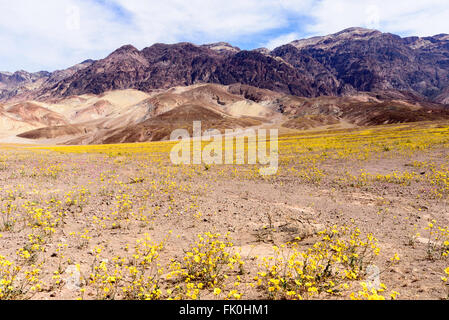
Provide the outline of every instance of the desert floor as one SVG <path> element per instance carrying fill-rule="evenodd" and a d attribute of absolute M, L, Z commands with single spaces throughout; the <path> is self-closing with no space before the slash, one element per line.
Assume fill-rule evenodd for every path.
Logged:
<path fill-rule="evenodd" d="M 169 155 L 173 142 L 91 146 L 62 146 L 2 144 L 0 158 L 0 299 L 350 299 L 440 299 L 449 297 L 444 278 L 449 272 L 449 208 L 449 122 L 381 126 L 370 128 L 307 133 L 297 136 L 281 136 L 279 140 L 279 169 L 274 176 L 259 175 L 260 165 L 172 165 Z"/>

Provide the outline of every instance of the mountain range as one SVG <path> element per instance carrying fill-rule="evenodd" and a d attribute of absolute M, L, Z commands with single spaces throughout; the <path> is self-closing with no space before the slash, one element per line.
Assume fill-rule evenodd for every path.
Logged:
<path fill-rule="evenodd" d="M 295 129 L 344 125 L 364 125 L 448 118 L 449 106 L 449 35 L 443 34 L 427 37 L 404 37 L 365 28 L 350 28 L 334 34 L 293 41 L 272 50 L 265 49 L 243 50 L 224 42 L 202 45 L 188 43 L 158 44 L 139 50 L 131 45 L 122 46 L 102 60 L 88 60 L 64 70 L 32 73 L 21 71 L 0 73 L 0 131 L 5 136 L 18 134 L 23 138 L 33 139 L 52 138 L 63 135 L 67 139 L 59 139 L 58 143 L 96 143 L 144 141 L 165 139 L 169 128 L 180 124 L 178 120 L 206 116 L 213 121 L 209 124 L 224 127 L 243 127 L 277 123 L 284 128 Z M 125 102 L 120 93 L 130 99 Z"/>

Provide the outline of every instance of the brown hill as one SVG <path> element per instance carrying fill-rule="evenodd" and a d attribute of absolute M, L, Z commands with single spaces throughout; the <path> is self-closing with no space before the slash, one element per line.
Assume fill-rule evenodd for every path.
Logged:
<path fill-rule="evenodd" d="M 133 127 L 120 128 L 106 138 L 100 141 L 96 141 L 93 143 L 111 143 L 136 142 L 166 140 L 170 138 L 171 132 L 176 129 L 186 129 L 192 135 L 192 131 L 193 121 L 201 121 L 202 130 L 212 129 L 224 129 L 243 128 L 258 125 L 262 122 L 249 118 L 242 118 L 238 119 L 226 116 L 217 112 L 198 105 L 184 105 L 145 121 Z"/>
<path fill-rule="evenodd" d="M 348 97 L 329 97 L 305 98 L 290 96 L 283 97 L 279 101 L 279 106 L 280 112 L 292 119 L 283 124 L 286 127 L 300 129 L 310 128 L 335 124 L 336 120 L 358 126 L 378 125 L 382 124 L 424 121 L 429 121 L 449 118 L 449 109 L 441 105 L 429 103 L 421 103 L 411 102 L 407 100 L 387 99 L 383 100 L 370 93 L 363 95 Z"/>
<path fill-rule="evenodd" d="M 313 98 L 299 97 L 241 84 L 235 84 L 227 86 L 212 84 L 198 84 L 184 87 L 180 86 L 147 94 L 136 90 L 119 90 L 96 95 L 71 96 L 66 99 L 57 99 L 54 103 L 30 102 L 19 105 L 4 105 L 0 111 L 11 110 L 16 114 L 31 113 L 25 118 L 16 117 L 14 126 L 19 125 L 21 120 L 36 121 L 38 114 L 45 115 L 37 125 L 29 127 L 18 127 L 20 137 L 34 140 L 68 144 L 89 144 L 151 141 L 168 139 L 173 129 L 184 128 L 191 132 L 193 121 L 201 121 L 203 130 L 212 128 L 221 130 L 229 128 L 258 127 L 264 126 L 302 130 L 317 128 L 342 128 L 393 123 L 449 119 L 449 109 L 443 105 L 428 102 L 416 101 L 416 96 L 407 92 L 387 91 L 372 93 L 360 93 L 356 95 L 340 97 L 324 96 Z M 38 113 L 41 109 L 51 113 Z"/>
<path fill-rule="evenodd" d="M 63 116 L 39 105 L 31 102 L 25 102 L 21 103 L 18 103 L 8 107 L 4 108 L 4 111 L 10 116 L 15 118 L 16 120 L 32 124 L 33 125 L 41 125 L 50 126 L 54 125 L 67 124 L 68 122 Z"/>
<path fill-rule="evenodd" d="M 70 105 L 74 101 L 81 101 L 85 108 L 75 107 L 78 111 L 70 113 L 71 124 L 41 128 L 27 132 L 20 133 L 18 137 L 32 139 L 56 139 L 58 143 L 76 144 L 87 143 L 101 143 L 124 142 L 159 140 L 168 138 L 172 130 L 179 128 L 191 129 L 193 121 L 202 121 L 204 128 L 216 128 L 221 129 L 253 126 L 262 123 L 254 117 L 246 116 L 245 112 L 251 113 L 250 109 L 259 110 L 260 106 L 242 97 L 228 92 L 228 88 L 224 86 L 207 84 L 198 86 L 172 88 L 164 92 L 154 94 L 150 97 L 124 109 L 123 112 L 117 112 L 108 116 L 97 118 L 98 115 L 107 113 L 104 109 L 111 109 L 111 102 L 105 101 L 104 95 L 98 96 L 97 100 L 87 99 L 77 99 L 70 97 L 65 103 Z M 235 108 L 235 104 L 242 101 L 248 101 L 253 104 L 244 110 L 236 111 L 229 113 L 227 107 Z M 114 101 L 110 97 L 112 93 L 107 94 L 109 100 Z M 58 101 L 59 105 L 65 101 Z M 92 105 L 90 101 L 96 101 Z M 80 122 L 80 118 L 86 120 Z M 123 90 L 118 92 L 123 94 Z"/>

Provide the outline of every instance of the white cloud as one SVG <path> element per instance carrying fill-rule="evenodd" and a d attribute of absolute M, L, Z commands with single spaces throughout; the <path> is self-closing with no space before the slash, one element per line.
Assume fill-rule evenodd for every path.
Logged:
<path fill-rule="evenodd" d="M 271 50 L 282 45 L 289 43 L 300 38 L 300 36 L 298 33 L 294 32 L 292 33 L 284 34 L 272 39 L 265 44 L 265 47 Z"/>
<path fill-rule="evenodd" d="M 135 39 L 145 45 L 153 41 L 173 42 L 186 37 L 198 42 L 209 39 L 215 41 L 226 39 L 238 39 L 238 37 L 286 26 L 287 22 L 285 8 L 281 5 L 283 1 L 256 0 L 229 0 L 225 1 L 219 0 L 192 0 L 188 1 L 178 0 L 155 1 L 148 5 L 148 1 L 142 0 L 114 0 L 128 11 L 133 13 L 135 25 L 141 34 L 135 34 Z M 303 1 L 295 1 L 298 3 Z"/>
<path fill-rule="evenodd" d="M 228 0 L 224 2 L 220 0 L 203 1 L 199 0 L 186 1 L 182 0 L 113 0 L 109 1 L 87 0 L 45 0 L 38 3 L 34 0 L 17 0 L 13 2 L 1 1 L 0 6 L 0 38 L 3 43 L 8 43 L 8 47 L 0 52 L 0 69 L 13 69 L 22 68 L 35 71 L 42 68 L 63 68 L 87 58 L 101 58 L 121 45 L 130 43 L 141 49 L 156 42 L 171 43 L 186 40 L 198 43 L 209 41 L 236 41 L 241 36 L 248 36 L 269 30 L 285 27 L 288 23 L 284 1 L 254 0 Z M 126 14 L 127 18 L 120 17 L 115 10 L 118 6 Z"/>
<path fill-rule="evenodd" d="M 254 39 L 255 48 L 263 42 L 271 48 L 304 36 L 322 35 L 336 32 L 351 26 L 363 26 L 404 35 L 429 35 L 448 32 L 449 10 L 446 0 L 419 1 L 415 0 L 381 0 L 377 1 L 343 0 L 187 0 L 52 0 L 17 0 L 0 2 L 0 39 L 2 46 L 0 53 L 0 70 L 24 69 L 29 70 L 64 68 L 88 58 L 100 59 L 119 46 L 130 43 L 141 49 L 156 42 L 172 43 L 182 41 L 201 43 L 219 41 L 237 42 L 241 39 Z M 273 35 L 271 39 L 260 38 L 269 34 Z"/>
<path fill-rule="evenodd" d="M 333 33 L 346 28 L 355 26 L 371 28 L 378 28 L 382 31 L 406 35 L 428 36 L 442 33 L 449 32 L 449 8 L 447 0 L 430 0 L 426 1 L 412 0 L 375 0 L 364 1 L 356 0 L 323 0 L 316 3 L 310 13 L 315 22 L 307 26 L 307 32 L 313 35 L 320 35 Z"/>
<path fill-rule="evenodd" d="M 89 4 L 85 1 L 63 0 L 52 0 L 40 1 L 38 6 L 36 1 L 28 0 L 19 0 L 15 2 L 9 2 L 1 1 L 0 6 L 0 36 L 2 47 L 0 54 L 0 70 L 10 65 L 20 68 L 28 68 L 36 70 L 39 66 L 58 67 L 66 67 L 71 63 L 75 63 L 87 58 L 86 53 L 97 54 L 111 45 L 111 37 L 104 37 L 105 32 L 103 28 L 107 28 L 109 33 L 119 32 L 120 25 L 114 22 L 112 13 L 104 10 L 99 4 Z M 79 19 L 73 16 L 74 9 L 79 10 Z"/>

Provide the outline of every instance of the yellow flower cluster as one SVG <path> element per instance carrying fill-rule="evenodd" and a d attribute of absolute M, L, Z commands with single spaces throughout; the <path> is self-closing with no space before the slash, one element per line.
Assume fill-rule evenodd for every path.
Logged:
<path fill-rule="evenodd" d="M 198 239 L 189 249 L 184 256 L 182 261 L 173 261 L 171 265 L 171 272 L 168 278 L 179 278 L 184 282 L 184 286 L 178 285 L 174 293 L 178 299 L 184 296 L 194 299 L 198 298 L 201 290 L 212 290 L 215 296 L 220 296 L 225 290 L 224 282 L 229 279 L 229 274 L 240 274 L 242 273 L 244 263 L 239 253 L 232 249 L 233 244 L 228 234 L 224 236 L 218 233 L 205 232 L 207 233 L 198 235 Z M 232 289 L 226 297 L 240 299 L 242 295 L 236 289 Z M 240 278 L 238 275 L 233 285 L 235 288 L 240 285 Z"/>
<path fill-rule="evenodd" d="M 360 230 L 356 227 L 340 226 L 334 226 L 320 232 L 321 238 L 310 248 L 304 251 L 298 250 L 296 242 L 290 246 L 274 247 L 275 255 L 271 257 L 263 257 L 262 269 L 254 279 L 259 287 L 266 291 L 271 299 L 301 299 L 310 298 L 322 294 L 336 294 L 348 288 L 347 281 L 356 280 L 363 276 L 366 266 L 371 263 L 374 257 L 380 253 L 377 244 L 377 239 L 371 234 L 362 237 Z"/>
<path fill-rule="evenodd" d="M 98 247 L 94 250 L 96 254 L 96 259 L 93 265 L 93 272 L 89 275 L 87 284 L 95 289 L 95 297 L 98 299 L 115 299 L 117 298 L 139 300 L 153 300 L 162 298 L 162 291 L 159 284 L 163 270 L 159 261 L 160 252 L 163 248 L 163 242 L 157 244 L 152 242 L 150 237 L 146 234 L 145 238 L 137 240 L 134 250 L 130 257 L 114 257 L 111 261 L 99 259 L 102 249 Z M 84 295 L 85 289 L 81 289 Z"/>
<path fill-rule="evenodd" d="M 436 220 L 430 221 L 425 229 L 429 231 L 429 237 L 427 245 L 427 254 L 429 259 L 438 259 L 448 257 L 449 253 L 449 228 L 445 227 L 438 226 Z"/>
<path fill-rule="evenodd" d="M 384 293 L 386 289 L 386 287 L 384 284 L 380 284 L 380 288 L 376 289 L 377 288 L 369 288 L 368 284 L 364 282 L 360 282 L 361 287 L 362 285 L 362 290 L 360 290 L 356 293 L 352 292 L 349 297 L 353 300 L 386 300 Z M 390 297 L 393 301 L 394 300 L 399 296 L 399 293 L 395 291 L 390 292 Z"/>
<path fill-rule="evenodd" d="M 38 266 L 32 265 L 26 268 L 22 265 L 18 265 L 15 263 L 10 261 L 3 256 L 0 255 L 0 300 L 10 300 L 20 298 L 24 299 L 30 298 L 38 291 L 42 289 L 42 283 L 39 278 L 41 270 Z M 24 255 L 25 260 L 30 256 Z"/>

